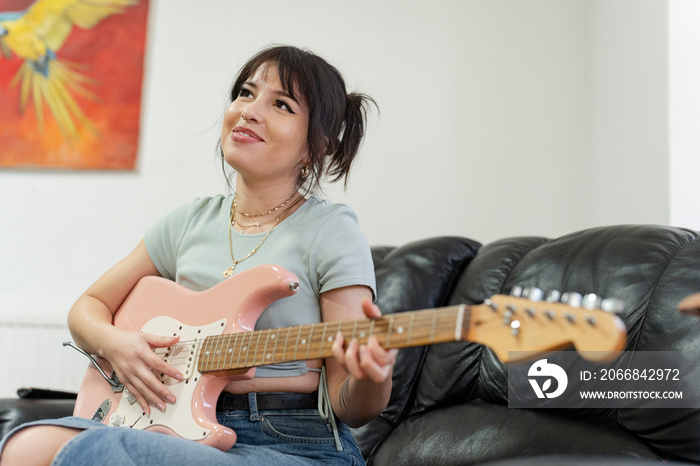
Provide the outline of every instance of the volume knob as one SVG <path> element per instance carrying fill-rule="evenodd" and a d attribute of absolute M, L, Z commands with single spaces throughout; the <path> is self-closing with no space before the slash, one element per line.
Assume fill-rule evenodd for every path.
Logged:
<path fill-rule="evenodd" d="M 125 421 L 125 415 L 122 413 L 115 413 L 110 416 L 109 425 L 112 426 L 118 426 L 116 427 L 123 425 Z"/>

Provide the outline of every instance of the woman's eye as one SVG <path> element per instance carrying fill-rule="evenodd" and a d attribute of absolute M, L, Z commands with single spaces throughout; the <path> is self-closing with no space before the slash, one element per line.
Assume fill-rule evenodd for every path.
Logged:
<path fill-rule="evenodd" d="M 238 94 L 239 97 L 252 97 L 252 92 L 246 88 L 241 88 Z"/>
<path fill-rule="evenodd" d="M 281 100 L 277 100 L 276 102 L 276 106 L 281 109 L 285 110 L 291 113 L 294 113 L 291 108 L 285 101 Z"/>

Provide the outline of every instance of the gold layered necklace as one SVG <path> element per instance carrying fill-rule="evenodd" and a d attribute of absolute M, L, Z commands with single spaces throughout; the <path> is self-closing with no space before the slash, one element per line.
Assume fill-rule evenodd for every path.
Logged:
<path fill-rule="evenodd" d="M 296 191 L 295 193 L 282 203 L 278 206 L 264 212 L 255 214 L 238 211 L 239 214 L 246 217 L 259 217 L 266 216 L 278 211 L 286 205 L 290 203 L 297 195 Z M 234 197 L 233 204 L 234 208 L 237 208 L 236 197 Z"/>
<path fill-rule="evenodd" d="M 243 212 L 237 209 L 237 200 L 234 196 L 232 207 L 235 212 L 247 218 L 253 218 L 267 216 L 277 212 L 286 205 L 290 203 L 297 195 L 296 193 L 278 206 L 264 212 L 254 214 Z M 259 228 L 269 221 L 261 222 L 259 220 L 255 223 L 244 225 L 237 220 L 235 215 L 232 215 L 231 225 L 236 225 L 241 229 L 241 233 L 245 234 L 247 229 L 255 227 Z M 279 221 L 279 214 L 275 219 L 275 221 Z"/>
<path fill-rule="evenodd" d="M 261 223 L 244 226 L 236 221 L 237 203 L 235 195 L 232 204 L 228 231 L 230 256 L 234 264 L 223 272 L 224 279 L 228 278 L 235 273 L 236 266 L 255 254 L 265 242 L 271 233 L 279 224 L 285 212 L 283 212 L 275 218 L 275 222 L 255 248 L 242 259 L 235 259 L 232 244 L 232 233 L 233 225 L 236 224 L 243 230 L 256 226 L 260 227 Z M 249 214 L 238 212 L 247 217 L 260 217 L 264 215 L 268 215 L 278 211 L 294 199 L 298 193 L 295 193 L 287 200 L 278 206 L 266 212 L 259 214 Z M 295 202 L 290 208 L 297 204 Z"/>

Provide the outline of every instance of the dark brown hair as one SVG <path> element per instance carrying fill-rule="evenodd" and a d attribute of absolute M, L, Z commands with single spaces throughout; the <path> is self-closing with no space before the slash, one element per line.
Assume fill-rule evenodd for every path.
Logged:
<path fill-rule="evenodd" d="M 320 181 L 326 175 L 332 183 L 344 178 L 347 185 L 350 168 L 356 156 L 365 131 L 368 107 L 370 103 L 376 106 L 375 100 L 365 94 L 355 93 L 347 93 L 344 80 L 338 70 L 322 58 L 308 51 L 291 46 L 274 46 L 263 50 L 250 59 L 241 69 L 230 93 L 230 101 L 233 102 L 239 95 L 242 85 L 262 67 L 273 65 L 277 68 L 283 89 L 297 100 L 306 104 L 309 115 L 307 142 L 309 153 L 308 175 L 304 178 L 300 173 L 297 184 L 300 188 L 304 185 L 308 191 L 319 186 Z"/>

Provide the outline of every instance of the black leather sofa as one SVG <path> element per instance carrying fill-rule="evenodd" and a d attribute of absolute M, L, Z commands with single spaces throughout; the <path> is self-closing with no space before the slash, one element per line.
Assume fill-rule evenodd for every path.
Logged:
<path fill-rule="evenodd" d="M 486 347 L 469 341 L 401 349 L 398 357 L 391 400 L 384 413 L 353 433 L 370 465 L 561 464 L 636 464 L 648 462 L 700 463 L 700 406 L 683 408 L 527 409 L 508 408 L 508 368 Z M 700 233 L 686 229 L 647 225 L 626 225 L 589 229 L 554 239 L 533 236 L 503 239 L 485 245 L 460 237 L 433 238 L 397 247 L 373 247 L 378 287 L 378 304 L 386 314 L 458 304 L 477 304 L 496 294 L 509 294 L 515 285 L 546 290 L 574 291 L 621 299 L 627 305 L 620 316 L 629 331 L 625 351 L 671 351 L 700 356 L 700 323 L 697 317 L 679 313 L 676 308 L 681 299 L 700 290 Z M 72 400 L 0 399 L 0 434 L 24 420 L 70 414 Z M 685 386 L 700 388 L 700 376 L 692 372 Z"/>

